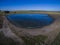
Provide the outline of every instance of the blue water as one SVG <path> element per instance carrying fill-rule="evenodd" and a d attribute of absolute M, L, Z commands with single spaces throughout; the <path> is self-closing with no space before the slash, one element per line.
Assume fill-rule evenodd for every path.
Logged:
<path fill-rule="evenodd" d="M 51 24 L 54 20 L 51 16 L 50 18 L 47 14 L 14 14 L 7 16 L 8 20 L 15 25 L 19 27 L 26 28 L 38 28 L 39 27 L 40 28 Z"/>

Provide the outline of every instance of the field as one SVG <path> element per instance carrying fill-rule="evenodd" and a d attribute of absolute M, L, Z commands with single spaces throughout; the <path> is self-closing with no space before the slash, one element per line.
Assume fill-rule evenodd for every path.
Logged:
<path fill-rule="evenodd" d="M 59 33 L 56 38 L 52 43 L 51 45 L 60 45 L 60 33 Z"/>
<path fill-rule="evenodd" d="M 6 11 L 0 11 L 0 15 L 4 15 L 13 14 L 52 14 L 55 15 L 53 14 L 57 15 L 55 14 L 60 15 L 60 11 L 47 11 L 35 10 L 22 10 L 24 11 L 21 10 L 19 11 L 9 11 L 9 13 L 6 13 Z"/>
<path fill-rule="evenodd" d="M 29 31 L 28 31 L 28 29 L 21 29 L 20 27 L 19 30 L 14 30 L 16 27 L 13 30 L 11 29 L 12 25 L 11 26 L 9 21 L 10 28 L 9 29 L 11 29 L 12 32 L 15 33 L 18 36 L 23 40 L 25 45 L 32 45 L 35 44 L 36 45 L 46 44 L 44 42 L 48 37 L 49 36 L 49 40 L 48 41 L 50 41 L 53 40 L 54 35 L 56 38 L 51 44 L 51 45 L 60 45 L 60 33 L 58 34 L 59 31 L 60 31 L 60 17 L 59 16 L 60 16 L 60 11 L 56 12 L 55 11 L 10 11 L 9 13 L 6 13 L 4 11 L 0 12 L 0 15 L 8 15 L 8 14 L 48 14 L 48 15 L 52 15 L 52 17 L 55 17 L 56 21 L 51 25 L 50 26 L 47 26 L 43 28 L 43 31 L 42 30 L 40 31 L 40 29 L 33 29 L 33 30 L 31 30 L 29 29 Z M 33 34 L 38 34 L 41 33 L 41 34 L 46 34 L 46 35 L 37 35 L 37 36 L 33 36 L 33 38 L 29 38 L 32 37 L 32 36 L 28 37 L 25 35 L 25 37 L 20 37 L 19 35 L 21 35 L 22 31 L 21 31 L 21 33 L 19 31 L 21 30 L 27 30 L 25 32 L 31 32 L 31 35 L 33 35 Z M 6 21 L 6 19 L 4 19 L 6 22 L 5 26 L 9 27 L 9 26 L 7 26 L 8 25 L 8 22 Z M 0 24 L 2 24 L 2 21 L 0 20 Z M 48 32 L 48 30 L 51 31 L 51 32 Z M 56 34 L 58 34 L 57 37 L 56 37 Z M 23 33 L 23 35 L 27 33 Z M 48 33 L 45 33 L 45 32 L 48 32 Z M 35 33 L 36 31 L 37 33 Z M 59 29 L 59 30 L 56 30 Z M 6 30 L 7 33 L 7 30 Z M 16 31 L 16 32 L 13 31 Z M 54 30 L 52 31 L 52 30 Z M 53 32 L 51 33 L 51 32 Z M 52 39 L 50 40 L 50 39 Z M 7 25 L 6 24 L 7 24 Z M 9 31 L 8 31 L 9 32 Z M 17 32 L 17 33 L 16 32 Z M 34 32 L 34 33 L 33 32 Z M 52 38 L 51 38 L 52 37 Z"/>

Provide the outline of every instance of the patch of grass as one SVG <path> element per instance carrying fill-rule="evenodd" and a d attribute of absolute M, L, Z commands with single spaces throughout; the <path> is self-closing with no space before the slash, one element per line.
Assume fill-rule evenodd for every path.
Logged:
<path fill-rule="evenodd" d="M 60 33 L 59 33 L 56 38 L 51 44 L 52 45 L 60 45 Z"/>
<path fill-rule="evenodd" d="M 10 38 L 4 36 L 3 32 L 0 32 L 0 45 L 19 45 L 19 43 Z"/>
<path fill-rule="evenodd" d="M 1 29 L 3 25 L 3 21 L 1 17 L 0 18 L 0 27 Z"/>
<path fill-rule="evenodd" d="M 44 42 L 47 38 L 47 36 L 39 35 L 37 36 L 35 36 L 31 38 L 26 36 L 27 37 L 21 37 L 23 40 L 25 44 L 26 45 L 35 45 L 35 44 L 39 45 L 44 44 Z"/>

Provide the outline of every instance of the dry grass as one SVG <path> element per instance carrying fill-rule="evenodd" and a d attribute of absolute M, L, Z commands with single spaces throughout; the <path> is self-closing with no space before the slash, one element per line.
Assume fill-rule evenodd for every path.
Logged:
<path fill-rule="evenodd" d="M 41 11 L 35 10 L 29 11 L 25 10 L 27 11 L 11 11 L 6 15 L 13 14 L 56 14 L 60 15 L 60 11 Z M 5 15 L 4 11 L 2 11 L 1 13 L 0 11 L 0 15 Z"/>

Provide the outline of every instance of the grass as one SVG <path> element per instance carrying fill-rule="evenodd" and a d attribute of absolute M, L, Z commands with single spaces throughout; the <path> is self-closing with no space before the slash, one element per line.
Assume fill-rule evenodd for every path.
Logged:
<path fill-rule="evenodd" d="M 4 36 L 3 32 L 0 32 L 0 45 L 19 45 L 19 43 L 10 38 Z"/>
<path fill-rule="evenodd" d="M 60 16 L 60 12 L 50 11 L 38 11 L 35 10 L 31 11 L 11 11 L 10 14 L 59 14 Z"/>
<path fill-rule="evenodd" d="M 0 28 L 2 28 L 3 24 L 3 20 L 1 18 L 0 20 Z"/>
<path fill-rule="evenodd" d="M 13 28 L 11 28 L 16 35 L 17 35 L 24 41 L 24 45 L 35 45 L 35 44 L 39 45 L 44 44 L 44 42 L 48 37 L 43 35 L 33 36 L 32 36 L 28 34 L 24 36 L 20 36 L 18 31 L 18 34 L 16 31 L 15 32 Z M 30 36 L 27 36 L 28 35 Z"/>
<path fill-rule="evenodd" d="M 8 14 L 6 15 L 13 14 L 56 14 L 60 15 L 60 11 L 49 11 L 37 10 L 19 10 L 21 11 L 17 10 L 19 11 L 15 10 L 17 11 L 11 11 L 8 13 L 3 12 L 5 11 L 0 11 L 0 14 L 3 15 Z"/>
<path fill-rule="evenodd" d="M 0 24 L 4 23 L 2 22 L 4 21 L 0 20 Z"/>
<path fill-rule="evenodd" d="M 26 36 L 27 37 L 21 37 L 23 40 L 25 45 L 37 45 L 35 44 L 39 45 L 44 44 L 44 42 L 47 38 L 47 36 L 39 35 L 37 36 L 35 36 L 31 38 Z"/>
<path fill-rule="evenodd" d="M 35 45 L 35 44 L 39 45 L 44 44 L 44 41 L 49 37 L 42 35 L 32 36 L 28 34 L 24 35 L 26 36 L 20 36 L 18 31 L 18 33 L 15 31 L 14 30 L 16 29 L 12 28 L 11 28 L 15 34 L 19 36 L 24 42 L 24 45 Z M 28 35 L 30 36 L 27 36 Z"/>
<path fill-rule="evenodd" d="M 59 33 L 56 38 L 51 44 L 52 45 L 60 45 L 60 33 Z"/>

